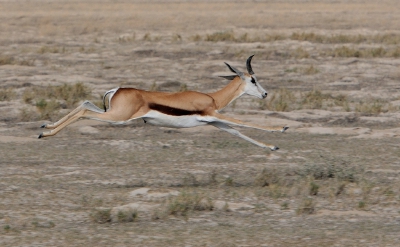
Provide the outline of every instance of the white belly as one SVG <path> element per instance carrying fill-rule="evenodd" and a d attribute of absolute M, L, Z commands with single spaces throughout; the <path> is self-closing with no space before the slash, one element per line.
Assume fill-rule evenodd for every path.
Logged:
<path fill-rule="evenodd" d="M 175 128 L 186 128 L 200 126 L 205 125 L 208 123 L 203 121 L 199 121 L 200 117 L 199 115 L 194 115 L 174 116 L 165 114 L 155 111 L 150 111 L 142 117 L 146 122 L 147 123 L 158 126 L 168 127 Z"/>

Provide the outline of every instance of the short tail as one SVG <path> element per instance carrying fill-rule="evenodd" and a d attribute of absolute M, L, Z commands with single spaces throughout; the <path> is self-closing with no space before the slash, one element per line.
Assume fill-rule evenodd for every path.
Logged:
<path fill-rule="evenodd" d="M 119 89 L 117 88 L 110 90 L 105 93 L 103 97 L 103 104 L 104 112 L 108 111 L 107 110 L 106 104 L 105 102 L 107 95 L 111 93 L 113 94 Z M 113 96 L 110 96 L 109 101 L 109 106 L 110 108 L 111 97 Z"/>

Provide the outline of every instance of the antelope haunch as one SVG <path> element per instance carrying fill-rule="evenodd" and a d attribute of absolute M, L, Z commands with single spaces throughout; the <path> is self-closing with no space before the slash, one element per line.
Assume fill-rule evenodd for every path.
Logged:
<path fill-rule="evenodd" d="M 113 123 L 123 124 L 133 120 L 141 118 L 147 123 L 159 126 L 178 128 L 185 128 L 206 125 L 211 125 L 241 138 L 263 148 L 268 148 L 272 150 L 278 150 L 277 146 L 256 141 L 234 129 L 229 125 L 235 126 L 252 128 L 272 132 L 278 131 L 283 133 L 289 127 L 264 127 L 248 123 L 220 114 L 219 111 L 243 94 L 251 95 L 263 99 L 267 97 L 267 93 L 258 82 L 251 66 L 252 55 L 247 60 L 246 64 L 248 73 L 244 73 L 226 63 L 227 67 L 236 75 L 226 76 L 221 76 L 232 81 L 229 84 L 217 92 L 211 93 L 205 93 L 190 91 L 173 93 L 148 91 L 132 88 L 116 88 L 106 92 L 103 98 L 104 110 L 99 108 L 89 101 L 85 101 L 78 107 L 70 113 L 58 121 L 52 124 L 45 124 L 40 127 L 53 130 L 41 133 L 38 138 L 52 136 L 56 134 L 65 127 L 82 118 L 91 119 Z M 107 110 L 105 104 L 106 95 L 109 95 L 109 109 Z"/>

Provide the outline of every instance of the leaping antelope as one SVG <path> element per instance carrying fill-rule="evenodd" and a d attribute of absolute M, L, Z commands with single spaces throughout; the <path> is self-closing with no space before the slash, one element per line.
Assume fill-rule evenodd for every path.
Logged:
<path fill-rule="evenodd" d="M 247 59 L 246 64 L 248 73 L 244 73 L 226 63 L 230 71 L 236 74 L 222 77 L 231 80 L 229 84 L 217 92 L 211 93 L 204 93 L 192 91 L 188 91 L 173 93 L 148 91 L 132 88 L 117 88 L 107 91 L 103 97 L 104 111 L 88 101 L 84 102 L 69 114 L 52 124 L 45 124 L 40 127 L 53 130 L 41 133 L 38 138 L 52 136 L 56 134 L 65 127 L 82 118 L 92 119 L 117 124 L 123 124 L 133 120 L 141 118 L 147 123 L 159 126 L 178 128 L 185 128 L 206 125 L 211 125 L 243 139 L 263 148 L 269 148 L 272 150 L 278 150 L 277 146 L 256 141 L 234 129 L 230 125 L 257 129 L 272 132 L 285 132 L 289 127 L 264 127 L 248 123 L 220 114 L 219 111 L 243 94 L 251 95 L 263 99 L 267 97 L 267 93 L 258 82 L 251 66 L 252 55 Z M 109 110 L 106 109 L 105 100 L 109 93 Z"/>

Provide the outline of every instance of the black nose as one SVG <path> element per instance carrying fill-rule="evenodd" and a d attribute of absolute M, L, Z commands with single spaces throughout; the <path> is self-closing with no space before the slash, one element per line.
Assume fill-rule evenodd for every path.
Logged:
<path fill-rule="evenodd" d="M 261 96 L 264 98 L 266 98 L 268 93 L 266 92 Z"/>

